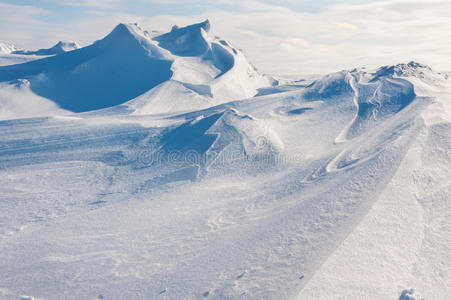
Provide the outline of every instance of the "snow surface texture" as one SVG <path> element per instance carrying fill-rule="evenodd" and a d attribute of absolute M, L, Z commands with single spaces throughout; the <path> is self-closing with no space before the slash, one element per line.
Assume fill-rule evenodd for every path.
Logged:
<path fill-rule="evenodd" d="M 209 37 L 208 21 L 159 35 L 147 33 L 136 25 L 119 25 L 109 36 L 87 47 L 29 63 L 0 68 L 0 107 L 4 120 L 0 122 L 0 299 L 410 299 L 447 299 L 451 293 L 451 175 L 451 88 L 447 77 L 415 62 L 372 70 L 359 69 L 334 73 L 313 80 L 279 84 L 260 75 L 230 43 Z M 41 117 L 23 118 L 34 113 Z"/>
<path fill-rule="evenodd" d="M 42 56 L 30 55 L 7 54 L 4 54 L 0 53 L 0 66 L 4 66 L 18 64 L 24 63 L 39 59 L 42 59 Z"/>

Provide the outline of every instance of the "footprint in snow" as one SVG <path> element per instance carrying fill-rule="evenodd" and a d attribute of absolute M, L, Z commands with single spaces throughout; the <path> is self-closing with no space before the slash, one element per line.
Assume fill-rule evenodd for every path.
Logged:
<path fill-rule="evenodd" d="M 405 289 L 407 290 L 403 290 L 399 298 L 399 300 L 417 300 L 421 299 L 422 300 L 426 300 L 423 298 L 416 298 L 414 289 L 408 289 L 410 290 Z"/>
<path fill-rule="evenodd" d="M 246 273 L 246 271 L 244 271 L 244 272 L 237 276 L 236 279 L 239 279 L 243 278 Z"/>
<path fill-rule="evenodd" d="M 158 293 L 161 294 L 159 295 L 166 293 L 167 291 L 166 287 L 165 289 L 164 289 Z"/>

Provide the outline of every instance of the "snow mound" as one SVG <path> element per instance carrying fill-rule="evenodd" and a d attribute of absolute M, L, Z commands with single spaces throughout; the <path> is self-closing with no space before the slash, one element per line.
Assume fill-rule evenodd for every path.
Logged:
<path fill-rule="evenodd" d="M 170 32 L 154 38 L 154 40 L 158 41 L 160 46 L 168 50 L 173 54 L 177 56 L 199 56 L 204 54 L 209 48 L 208 36 L 207 35 L 211 27 L 210 23 L 207 19 L 206 21 L 181 28 L 177 26 L 173 26 Z"/>
<path fill-rule="evenodd" d="M 35 51 L 21 50 L 16 50 L 11 52 L 11 54 L 28 55 L 47 56 L 60 54 L 78 49 L 81 47 L 75 42 L 69 41 L 59 41 L 57 44 L 50 48 L 46 49 L 40 49 Z"/>
<path fill-rule="evenodd" d="M 206 170 L 209 172 L 210 176 L 217 173 L 223 174 L 228 172 L 244 174 L 255 174 L 255 168 L 259 171 L 267 170 L 268 171 L 276 167 L 275 163 L 277 155 L 284 149 L 284 145 L 279 136 L 268 123 L 247 113 L 242 112 L 234 108 L 229 108 L 223 112 L 220 118 L 208 129 L 207 133 L 216 135 L 217 139 L 207 152 L 209 159 Z M 237 165 L 241 167 L 236 169 Z M 233 171 L 230 171 L 231 167 Z"/>
<path fill-rule="evenodd" d="M 29 117 L 33 117 L 51 115 L 60 115 L 70 113 L 61 109 L 51 101 L 35 94 L 30 89 L 30 85 L 29 81 L 22 79 L 5 83 L 0 83 L 0 119 L 11 119 Z"/>
<path fill-rule="evenodd" d="M 345 96 L 353 98 L 356 111 L 354 119 L 351 122 L 341 133 L 335 141 L 342 142 L 357 137 L 362 133 L 375 126 L 383 120 L 392 116 L 400 111 L 408 105 L 416 98 L 415 85 L 416 78 L 428 86 L 436 82 L 435 76 L 439 76 L 428 67 L 414 62 L 407 64 L 400 64 L 393 66 L 382 67 L 374 71 L 367 71 L 364 69 L 356 69 L 349 71 L 344 71 L 327 75 L 317 80 L 307 87 L 304 93 L 304 98 L 311 101 L 316 100 L 333 101 L 338 98 Z"/>
<path fill-rule="evenodd" d="M 385 66 L 378 69 L 375 73 L 375 78 L 391 76 L 396 78 L 400 78 L 410 81 L 415 87 L 415 91 L 417 95 L 422 96 L 430 95 L 432 89 L 436 92 L 449 89 L 448 75 L 434 71 L 431 67 L 417 62 L 412 61 L 406 64 L 399 64 L 392 66 Z"/>
<path fill-rule="evenodd" d="M 261 170 L 274 168 L 274 164 L 268 164 L 269 159 L 273 159 L 284 147 L 280 138 L 272 128 L 262 120 L 256 118 L 232 108 L 222 108 L 218 111 L 215 109 L 179 116 L 185 119 L 182 123 L 167 128 L 159 135 L 150 140 L 146 149 L 150 149 L 146 160 L 137 162 L 134 167 L 143 168 L 152 167 L 158 167 L 158 171 L 155 177 L 144 184 L 145 188 L 149 189 L 177 181 L 184 180 L 198 181 L 205 176 L 212 176 L 219 173 L 227 173 L 232 174 L 236 172 L 235 166 L 247 164 L 259 165 Z M 255 172 L 250 167 L 249 173 Z"/>
<path fill-rule="evenodd" d="M 324 99 L 340 96 L 347 93 L 352 92 L 352 89 L 349 82 L 349 71 L 343 71 L 326 75 L 316 80 L 309 85 L 308 84 L 307 88 L 304 93 L 304 98 L 309 100 Z"/>
<path fill-rule="evenodd" d="M 127 104 L 138 114 L 145 114 L 175 112 L 183 112 L 218 105 L 232 100 L 249 98 L 257 94 L 259 88 L 273 85 L 273 80 L 260 74 L 249 62 L 242 52 L 231 46 L 229 42 L 209 35 L 210 27 L 210 21 L 206 21 L 180 28 L 175 25 L 170 32 L 153 38 L 159 46 L 170 52 L 174 61 L 172 67 L 173 74 L 170 85 L 166 83 Z M 184 94 L 188 97 L 179 97 Z"/>

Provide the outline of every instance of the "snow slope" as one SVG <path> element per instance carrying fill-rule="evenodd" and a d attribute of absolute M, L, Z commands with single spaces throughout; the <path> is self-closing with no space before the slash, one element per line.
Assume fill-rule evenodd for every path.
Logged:
<path fill-rule="evenodd" d="M 137 114 L 150 114 L 201 109 L 229 101 L 254 96 L 259 88 L 271 85 L 273 81 L 261 75 L 247 61 L 242 53 L 223 40 L 209 36 L 210 23 L 206 21 L 182 28 L 174 27 L 171 32 L 159 35 L 144 30 L 136 24 L 120 24 L 106 37 L 89 46 L 27 63 L 0 67 L 0 82 L 6 83 L 17 80 L 27 80 L 30 84 L 30 90 L 35 94 L 51 101 L 63 109 L 75 112 L 82 112 L 111 107 L 138 98 L 126 105 Z M 60 43 L 51 49 L 32 52 L 36 55 L 62 53 L 64 45 Z M 27 108 L 23 107 L 25 117 Z"/>
<path fill-rule="evenodd" d="M 29 80 L 31 90 L 38 95 L 51 100 L 64 109 L 76 112 L 98 109 L 113 106 L 135 97 L 162 82 L 170 78 L 172 73 L 170 69 L 171 62 L 165 58 L 165 54 L 157 48 L 150 41 L 130 30 L 128 26 L 122 24 L 118 26 L 106 37 L 90 46 L 43 59 L 30 62 L 25 64 L 0 67 L 0 81 L 5 82 L 21 78 Z"/>
<path fill-rule="evenodd" d="M 379 69 L 386 74 L 395 75 L 414 84 L 416 94 L 430 99 L 430 104 L 422 110 L 417 117 L 421 123 L 412 141 L 396 172 L 364 219 L 327 259 L 299 295 L 298 299 L 388 299 L 399 293 L 399 299 L 447 299 L 450 293 L 449 282 L 451 235 L 449 224 L 450 192 L 450 148 L 451 118 L 450 86 L 443 76 L 435 73 L 429 68 L 415 63 Z"/>
<path fill-rule="evenodd" d="M 20 79 L 7 83 L 0 83 L 0 114 L 3 119 L 14 119 L 26 116 L 26 117 L 30 117 L 54 115 L 63 115 L 71 112 L 59 108 L 55 103 L 33 93 L 30 89 L 30 83 L 26 80 Z M 26 111 L 23 110 L 25 106 Z"/>
<path fill-rule="evenodd" d="M 159 46 L 169 51 L 174 57 L 172 68 L 174 73 L 170 82 L 164 83 L 157 94 L 152 91 L 143 95 L 134 102 L 129 103 L 130 107 L 134 108 L 137 114 L 161 113 L 179 111 L 186 111 L 204 108 L 233 100 L 251 97 L 257 94 L 258 89 L 273 85 L 273 80 L 261 75 L 257 71 L 247 60 L 242 52 L 232 47 L 229 42 L 209 35 L 210 24 L 208 20 L 201 23 L 181 28 L 174 26 L 170 32 L 153 38 Z M 170 93 L 172 102 L 168 103 L 167 98 L 158 96 L 162 91 L 166 97 Z M 188 97 L 194 100 L 191 102 L 185 101 Z M 183 96 L 189 94 L 187 98 Z"/>
<path fill-rule="evenodd" d="M 208 22 L 183 29 L 176 27 L 168 34 L 149 40 L 144 31 L 131 31 L 130 26 L 120 25 L 106 38 L 86 48 L 27 64 L 3 69 L 0 74 L 37 74 L 45 66 L 54 72 L 45 76 L 53 80 L 74 66 L 64 65 L 68 61 L 79 63 L 98 50 L 105 61 L 135 51 L 137 73 L 145 63 L 167 71 L 167 80 L 130 102 L 101 110 L 67 115 L 0 121 L 0 296 L 5 299 L 28 297 L 47 299 L 403 299 L 412 294 L 427 299 L 445 299 L 451 292 L 451 244 L 450 240 L 451 90 L 447 78 L 416 62 L 371 70 L 359 69 L 327 75 L 305 85 L 296 83 L 266 88 L 260 96 L 210 106 L 215 93 L 228 95 L 226 84 L 236 85 L 226 74 L 232 74 L 240 56 L 234 56 L 234 65 L 218 64 L 214 57 L 234 53 L 228 46 L 217 52 L 207 38 Z M 98 72 L 90 60 L 85 62 L 85 76 Z M 186 105 L 182 108 L 163 103 L 173 100 Z M 190 103 L 203 109 L 191 109 Z"/>
<path fill-rule="evenodd" d="M 0 66 L 6 66 L 11 65 L 20 64 L 28 62 L 39 59 L 42 59 L 42 56 L 28 55 L 8 54 L 4 54 L 0 53 Z"/>

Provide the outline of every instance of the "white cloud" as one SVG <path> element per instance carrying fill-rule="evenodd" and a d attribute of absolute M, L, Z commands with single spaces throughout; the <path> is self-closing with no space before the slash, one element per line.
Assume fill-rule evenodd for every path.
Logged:
<path fill-rule="evenodd" d="M 49 11 L 39 8 L 31 6 L 21 6 L 4 3 L 0 3 L 0 35 L 1 41 L 8 41 L 16 43 L 21 46 L 24 45 L 30 45 L 38 38 L 40 34 L 45 34 L 45 32 L 51 32 L 52 28 L 44 22 L 39 20 L 38 17 L 50 14 Z"/>
<path fill-rule="evenodd" d="M 109 8 L 113 7 L 118 4 L 121 0 L 60 0 L 58 4 L 73 6 L 85 6 L 95 8 Z"/>

